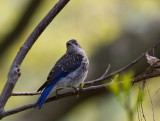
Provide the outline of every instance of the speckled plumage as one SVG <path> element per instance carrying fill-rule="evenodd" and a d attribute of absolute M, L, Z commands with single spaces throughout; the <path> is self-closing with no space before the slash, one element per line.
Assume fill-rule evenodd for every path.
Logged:
<path fill-rule="evenodd" d="M 42 91 L 44 88 L 44 90 L 41 96 L 37 102 L 35 106 L 35 107 L 39 105 L 39 108 L 41 108 L 43 104 L 51 90 L 55 90 L 60 88 L 71 87 L 77 87 L 83 82 L 87 75 L 88 71 L 89 62 L 87 57 L 84 51 L 80 46 L 76 40 L 71 40 L 67 42 L 67 50 L 65 54 L 60 58 L 50 72 L 47 78 L 47 80 L 38 90 L 38 91 Z"/>

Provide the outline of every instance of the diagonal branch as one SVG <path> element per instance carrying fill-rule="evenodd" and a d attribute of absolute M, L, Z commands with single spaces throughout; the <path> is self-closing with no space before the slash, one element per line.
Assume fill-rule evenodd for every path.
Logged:
<path fill-rule="evenodd" d="M 160 45 L 160 41 L 159 41 L 153 45 L 150 49 L 143 53 L 137 58 L 127 65 L 116 71 L 109 74 L 104 77 L 104 79 L 101 78 L 101 77 L 97 79 L 83 83 L 86 85 L 91 85 L 95 83 L 100 82 L 107 79 L 111 78 L 113 76 L 126 70 L 137 63 L 144 57 L 147 52 L 150 52 Z"/>
<path fill-rule="evenodd" d="M 108 73 L 111 66 L 109 65 L 111 64 L 109 64 L 106 70 L 102 76 L 99 78 L 104 78 Z"/>
<path fill-rule="evenodd" d="M 153 72 L 155 73 L 151 73 L 143 75 L 140 77 L 133 79 L 133 83 L 139 82 L 143 80 L 150 79 L 151 78 L 160 76 L 160 72 Z"/>
<path fill-rule="evenodd" d="M 42 20 L 33 31 L 27 39 L 20 49 L 13 62 L 9 72 L 8 75 L 8 79 L 6 83 L 0 96 L 0 120 L 4 111 L 4 107 L 7 101 L 11 95 L 12 91 L 15 86 L 18 79 L 19 79 L 20 73 L 20 66 L 22 63 L 25 57 L 35 42 L 42 33 L 51 22 L 65 6 L 70 0 L 59 0 L 59 1 L 49 12 Z"/>

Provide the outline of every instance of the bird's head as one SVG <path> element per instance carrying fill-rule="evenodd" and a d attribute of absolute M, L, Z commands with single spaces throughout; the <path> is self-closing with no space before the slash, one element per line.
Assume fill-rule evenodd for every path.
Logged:
<path fill-rule="evenodd" d="M 69 40 L 66 44 L 67 50 L 68 53 L 73 52 L 77 52 L 81 50 L 81 48 L 79 44 L 76 40 L 72 39 L 73 40 Z"/>

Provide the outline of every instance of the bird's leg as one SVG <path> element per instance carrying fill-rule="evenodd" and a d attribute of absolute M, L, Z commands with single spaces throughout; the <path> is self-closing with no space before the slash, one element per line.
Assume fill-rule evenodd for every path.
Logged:
<path fill-rule="evenodd" d="M 74 88 L 74 93 L 80 89 L 77 87 L 72 87 L 73 90 Z"/>
<path fill-rule="evenodd" d="M 77 87 L 71 87 L 74 89 L 74 93 L 79 90 L 81 90 Z M 77 99 L 79 96 L 79 94 L 77 94 L 76 97 Z"/>
<path fill-rule="evenodd" d="M 55 94 L 56 92 L 56 97 L 58 97 L 58 91 L 64 89 L 62 88 L 58 88 L 57 90 L 56 88 Z"/>
<path fill-rule="evenodd" d="M 79 90 L 81 90 L 77 87 L 68 86 L 68 87 L 73 89 L 74 91 L 74 93 Z M 78 99 L 79 95 L 79 94 L 77 94 L 76 96 Z"/>
<path fill-rule="evenodd" d="M 74 93 L 79 90 L 79 88 L 70 86 L 68 86 L 68 88 L 72 88 L 74 91 Z"/>

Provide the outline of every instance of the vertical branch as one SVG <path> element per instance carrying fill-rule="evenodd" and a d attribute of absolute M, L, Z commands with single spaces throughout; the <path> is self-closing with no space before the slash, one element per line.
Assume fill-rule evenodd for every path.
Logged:
<path fill-rule="evenodd" d="M 29 51 L 35 42 L 41 34 L 50 23 L 56 16 L 64 7 L 70 0 L 59 0 L 59 1 L 49 12 L 42 20 L 33 31 L 22 46 L 16 56 L 11 66 L 10 70 L 8 74 L 8 79 L 6 83 L 0 96 L 0 118 L 4 111 L 4 107 L 7 101 L 11 95 L 12 91 L 15 86 L 18 79 L 19 79 L 20 73 L 20 67 L 26 55 Z"/>

